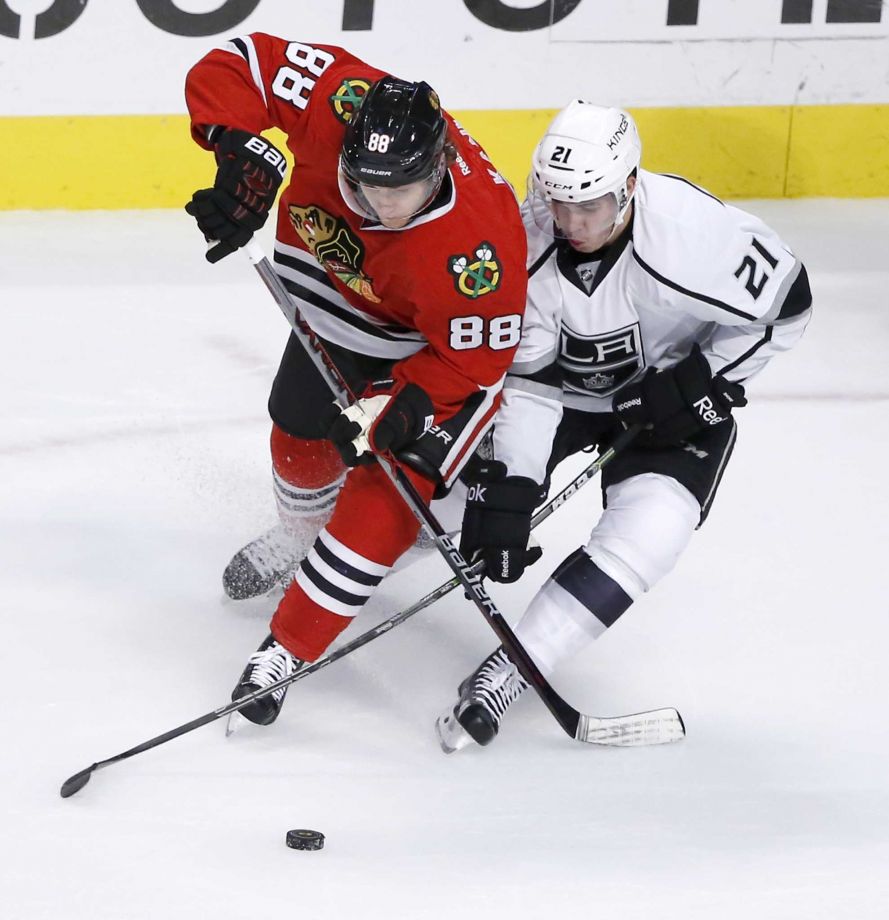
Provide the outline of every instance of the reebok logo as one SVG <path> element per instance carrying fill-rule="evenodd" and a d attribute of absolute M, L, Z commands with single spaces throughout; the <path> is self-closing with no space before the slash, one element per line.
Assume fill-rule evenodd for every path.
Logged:
<path fill-rule="evenodd" d="M 501 552 L 501 576 L 505 578 L 509 577 L 509 551 L 504 548 Z"/>
<path fill-rule="evenodd" d="M 467 495 L 467 501 L 473 502 L 484 503 L 485 497 L 486 487 L 479 484 L 473 484 L 469 489 Z"/>
<path fill-rule="evenodd" d="M 618 411 L 623 411 L 633 406 L 641 406 L 641 397 L 637 397 L 618 403 L 617 408 Z"/>
<path fill-rule="evenodd" d="M 725 421 L 725 417 L 718 414 L 718 412 L 714 409 L 712 400 L 708 397 L 704 397 L 693 403 L 694 408 L 698 410 L 698 412 L 702 419 L 710 425 L 715 425 Z"/>

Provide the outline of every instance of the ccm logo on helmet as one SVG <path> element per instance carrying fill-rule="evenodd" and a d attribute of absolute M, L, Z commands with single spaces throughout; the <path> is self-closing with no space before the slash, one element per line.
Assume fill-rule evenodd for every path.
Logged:
<path fill-rule="evenodd" d="M 545 179 L 544 183 L 547 187 L 558 190 L 563 190 L 570 189 L 572 186 L 569 184 L 562 184 L 546 180 Z"/>

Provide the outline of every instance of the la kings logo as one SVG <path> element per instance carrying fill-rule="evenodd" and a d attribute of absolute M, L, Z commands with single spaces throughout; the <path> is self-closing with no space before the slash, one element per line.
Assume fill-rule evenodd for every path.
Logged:
<path fill-rule="evenodd" d="M 598 396 L 609 396 L 615 392 L 645 365 L 639 324 L 635 323 L 620 329 L 593 335 L 585 335 L 571 329 L 563 322 L 561 332 L 559 363 L 563 370 L 565 387 L 575 391 Z"/>

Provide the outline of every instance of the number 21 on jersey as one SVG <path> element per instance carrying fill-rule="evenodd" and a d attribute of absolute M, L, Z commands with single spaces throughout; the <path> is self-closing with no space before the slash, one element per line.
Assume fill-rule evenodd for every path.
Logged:
<path fill-rule="evenodd" d="M 754 300 L 758 299 L 770 277 L 769 270 L 760 263 L 764 261 L 772 270 L 778 266 L 778 260 L 753 236 L 752 243 L 754 255 L 747 254 L 733 275 L 741 281 L 741 276 L 746 273 L 745 288 Z"/>

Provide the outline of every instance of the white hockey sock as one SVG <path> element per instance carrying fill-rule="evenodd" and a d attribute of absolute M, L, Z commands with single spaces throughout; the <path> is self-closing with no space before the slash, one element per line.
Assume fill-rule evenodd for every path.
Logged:
<path fill-rule="evenodd" d="M 345 472 L 330 484 L 316 488 L 304 488 L 290 484 L 273 469 L 274 491 L 280 522 L 303 555 L 309 550 L 321 530 L 331 518 L 336 501 L 346 476 Z"/>
<path fill-rule="evenodd" d="M 557 582 L 550 578 L 537 593 L 515 629 L 517 637 L 545 676 L 549 675 L 563 662 L 584 648 L 606 630 L 607 626 Z"/>

